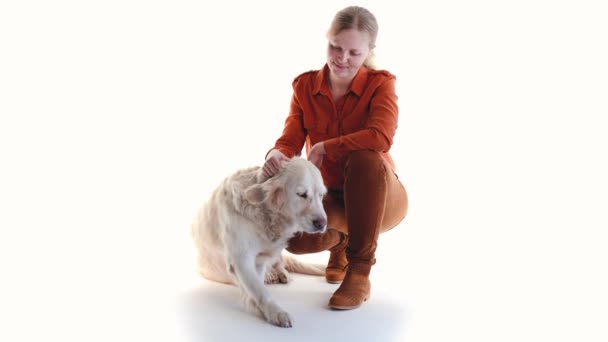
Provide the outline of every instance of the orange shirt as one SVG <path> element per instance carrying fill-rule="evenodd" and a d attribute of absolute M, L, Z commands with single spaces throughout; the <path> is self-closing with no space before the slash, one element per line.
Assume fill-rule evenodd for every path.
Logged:
<path fill-rule="evenodd" d="M 394 170 L 394 164 L 389 153 L 397 127 L 398 115 L 397 96 L 395 92 L 395 76 L 387 71 L 368 69 L 362 66 L 354 78 L 346 95 L 334 103 L 329 86 L 329 70 L 326 64 L 323 69 L 304 73 L 295 78 L 293 85 L 294 92 L 292 97 L 289 115 L 286 120 L 282 135 L 276 142 L 275 147 L 289 158 L 300 154 L 305 143 L 307 153 L 315 143 L 323 141 L 326 152 L 320 169 L 326 185 L 329 189 L 338 190 L 343 189 L 343 170 L 350 152 L 360 150 L 371 150 L 380 152 Z"/>

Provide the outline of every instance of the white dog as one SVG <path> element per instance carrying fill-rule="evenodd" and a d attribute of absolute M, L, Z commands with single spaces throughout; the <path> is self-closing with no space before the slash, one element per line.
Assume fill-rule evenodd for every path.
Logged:
<path fill-rule="evenodd" d="M 276 304 L 265 287 L 265 283 L 288 282 L 287 270 L 303 274 L 324 275 L 324 267 L 303 263 L 282 253 L 289 239 L 299 232 L 321 233 L 325 231 L 327 219 L 322 203 L 322 199 L 326 192 L 320 172 L 313 164 L 303 158 L 295 157 L 283 164 L 280 171 L 269 180 L 264 177 L 260 166 L 241 170 L 226 179 L 213 193 L 211 198 L 200 210 L 192 226 L 192 236 L 198 251 L 199 272 L 206 278 L 218 282 L 236 284 L 240 289 L 246 304 L 264 317 L 269 322 L 280 327 L 291 327 L 293 321 L 289 314 Z"/>

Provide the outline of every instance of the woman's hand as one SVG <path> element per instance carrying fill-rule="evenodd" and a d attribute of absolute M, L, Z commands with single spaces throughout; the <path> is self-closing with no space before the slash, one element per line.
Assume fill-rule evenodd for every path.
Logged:
<path fill-rule="evenodd" d="M 263 170 L 263 175 L 268 178 L 274 176 L 279 170 L 283 162 L 288 161 L 288 158 L 277 149 L 272 149 L 268 154 L 265 162 L 262 168 Z"/>
<path fill-rule="evenodd" d="M 326 153 L 323 142 L 319 142 L 314 145 L 311 149 L 308 154 L 308 160 L 314 164 L 319 169 L 323 161 L 324 156 Z"/>

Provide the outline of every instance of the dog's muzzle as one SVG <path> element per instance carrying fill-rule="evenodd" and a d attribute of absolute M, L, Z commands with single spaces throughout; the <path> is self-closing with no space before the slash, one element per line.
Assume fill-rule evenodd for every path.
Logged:
<path fill-rule="evenodd" d="M 320 218 L 319 219 L 315 219 L 312 223 L 315 231 L 320 232 L 324 230 L 327 224 L 327 220 L 324 218 Z"/>

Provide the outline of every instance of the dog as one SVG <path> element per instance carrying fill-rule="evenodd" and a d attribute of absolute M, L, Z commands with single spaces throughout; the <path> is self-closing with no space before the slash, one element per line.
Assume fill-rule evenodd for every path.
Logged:
<path fill-rule="evenodd" d="M 289 239 L 299 232 L 322 233 L 326 230 L 327 219 L 322 200 L 327 191 L 318 168 L 306 159 L 295 157 L 282 163 L 280 170 L 268 180 L 264 175 L 260 166 L 240 170 L 225 179 L 212 194 L 210 199 L 200 209 L 192 225 L 192 237 L 197 250 L 198 269 L 202 276 L 213 281 L 237 285 L 247 307 L 258 313 L 271 324 L 282 327 L 293 327 L 293 318 L 271 298 L 265 283 L 287 283 L 290 279 L 287 271 L 320 276 L 324 274 L 324 267 L 305 263 L 283 253 Z"/>

